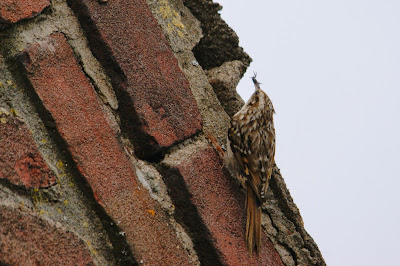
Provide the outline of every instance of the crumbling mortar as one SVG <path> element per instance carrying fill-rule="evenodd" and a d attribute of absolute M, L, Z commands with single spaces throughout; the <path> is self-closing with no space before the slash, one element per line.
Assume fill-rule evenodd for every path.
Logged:
<path fill-rule="evenodd" d="M 287 266 L 292 266 L 297 264 L 293 263 L 295 262 L 296 255 L 294 251 L 287 245 L 284 244 L 280 245 L 280 244 L 277 240 L 277 235 L 279 235 L 280 231 L 278 227 L 274 224 L 271 214 L 265 209 L 267 208 L 263 208 L 262 215 L 268 217 L 270 221 L 270 226 L 276 231 L 272 236 L 269 232 L 271 230 L 267 228 L 268 225 L 263 222 L 262 221 L 262 226 L 264 229 L 269 239 L 274 246 L 276 250 L 281 258 L 283 263 Z M 285 257 L 289 255 L 285 254 L 278 245 L 279 245 L 283 247 L 286 252 L 290 254 L 290 258 L 292 258 L 290 260 Z"/>
<path fill-rule="evenodd" d="M 291 246 L 286 241 L 285 242 L 287 235 L 281 231 L 280 226 L 276 225 L 276 219 L 273 217 L 278 215 L 272 215 L 271 210 L 276 211 L 275 206 L 267 206 L 269 207 L 263 209 L 263 212 L 269 216 L 271 221 L 272 226 L 276 229 L 277 233 L 277 235 L 272 237 L 269 236 L 270 241 L 275 245 L 279 244 L 285 248 L 291 255 L 291 256 L 295 263 L 295 265 L 298 265 L 298 258 L 297 254 Z M 281 256 L 279 252 L 277 253 Z"/>
<path fill-rule="evenodd" d="M 81 53 L 79 53 L 80 49 L 73 45 L 73 42 L 70 41 L 67 35 L 63 33 L 67 40 L 67 41 L 72 48 L 76 59 L 82 71 L 89 80 L 91 84 L 95 90 L 98 96 L 105 105 L 109 110 L 111 112 L 115 115 L 118 108 L 118 102 L 116 98 L 115 94 L 112 88 L 111 82 L 106 74 L 101 71 L 100 75 L 104 75 L 105 79 L 106 79 L 105 83 L 109 86 L 108 95 L 107 97 L 103 88 L 99 88 L 99 82 L 96 81 L 96 77 L 93 74 L 94 71 L 89 69 L 83 59 Z M 93 60 L 97 60 L 94 57 Z M 110 97 L 114 99 L 110 100 Z"/>
<path fill-rule="evenodd" d="M 161 175 L 157 169 L 160 165 L 160 163 L 156 163 L 144 160 L 137 159 L 134 155 L 133 145 L 128 138 L 122 138 L 121 140 L 124 145 L 124 149 L 130 160 L 136 170 L 136 174 L 140 183 L 149 191 L 149 195 L 157 202 L 170 218 L 170 226 L 172 226 L 177 236 L 188 255 L 191 259 L 191 263 L 195 265 L 200 265 L 200 262 L 194 247 L 192 240 L 184 228 L 174 217 L 175 207 L 168 193 L 168 189 Z M 179 143 L 169 149 L 172 149 L 185 144 Z M 190 142 L 190 140 L 196 138 L 196 136 L 188 139 L 183 142 Z M 165 153 L 169 155 L 169 152 Z"/>

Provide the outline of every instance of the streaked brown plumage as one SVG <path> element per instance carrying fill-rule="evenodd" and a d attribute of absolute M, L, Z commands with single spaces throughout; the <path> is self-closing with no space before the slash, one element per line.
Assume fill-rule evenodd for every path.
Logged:
<path fill-rule="evenodd" d="M 275 132 L 273 120 L 274 109 L 271 101 L 265 92 L 261 90 L 260 83 L 258 83 L 255 75 L 252 79 L 255 86 L 255 91 L 246 104 L 232 117 L 231 126 L 228 132 L 228 149 L 227 153 L 229 168 L 244 178 L 244 185 L 246 189 L 246 208 L 247 212 L 246 233 L 246 246 L 251 255 L 254 249 L 258 255 L 260 250 L 261 240 L 261 204 L 265 202 L 266 192 L 271 174 L 274 161 L 275 149 Z"/>

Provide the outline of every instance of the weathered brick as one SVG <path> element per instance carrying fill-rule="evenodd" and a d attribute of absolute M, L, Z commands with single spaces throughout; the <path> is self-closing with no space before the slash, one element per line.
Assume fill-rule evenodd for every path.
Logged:
<path fill-rule="evenodd" d="M 7 25 L 15 23 L 23 19 L 31 18 L 42 12 L 44 8 L 48 7 L 50 4 L 50 0 L 0 0 L 0 29 L 7 26 Z"/>
<path fill-rule="evenodd" d="M 232 181 L 230 176 L 223 171 L 223 166 L 219 157 L 211 147 L 206 147 L 193 153 L 181 162 L 176 164 L 165 163 L 162 172 L 168 186 L 171 191 L 170 195 L 176 207 L 176 219 L 184 224 L 194 239 L 195 248 L 202 263 L 206 265 L 215 265 L 217 260 L 226 265 L 284 265 L 265 232 L 262 236 L 262 244 L 259 259 L 254 256 L 250 256 L 245 247 L 245 225 L 246 221 L 245 202 L 245 196 L 236 183 Z"/>
<path fill-rule="evenodd" d="M 135 146 L 135 153 L 140 157 L 148 157 L 168 147 L 193 135 L 201 129 L 201 117 L 187 80 L 179 67 L 175 58 L 160 27 L 151 13 L 146 0 L 126 1 L 109 1 L 105 4 L 90 0 L 72 0 L 68 2 L 77 15 L 87 35 L 92 51 L 108 72 L 111 78 L 118 97 L 121 117 L 124 123 L 123 130 L 133 139 Z"/>
<path fill-rule="evenodd" d="M 36 216 L 29 213 L 3 206 L 0 206 L 0 264 L 13 265 L 95 265 L 85 244 L 74 234 L 62 227 L 51 224 L 44 220 Z"/>
<path fill-rule="evenodd" d="M 55 33 L 46 39 L 27 48 L 22 54 L 20 58 L 27 72 L 27 76 L 36 92 L 55 122 L 56 128 L 64 140 L 79 170 L 86 179 L 94 192 L 95 197 L 105 210 L 123 231 L 136 259 L 150 265 L 168 265 L 187 264 L 189 260 L 187 253 L 182 249 L 175 232 L 170 226 L 168 216 L 155 201 L 150 198 L 148 190 L 138 182 L 134 167 L 126 154 L 115 130 L 108 124 L 106 115 L 103 110 L 101 102 L 75 57 L 72 49 L 68 44 L 64 35 L 60 33 Z"/>
<path fill-rule="evenodd" d="M 48 187 L 56 183 L 56 178 L 53 172 L 47 166 L 38 150 L 26 125 L 19 120 L 15 118 L 6 110 L 0 111 L 0 178 L 5 179 L 14 184 L 28 188 L 41 188 Z"/>

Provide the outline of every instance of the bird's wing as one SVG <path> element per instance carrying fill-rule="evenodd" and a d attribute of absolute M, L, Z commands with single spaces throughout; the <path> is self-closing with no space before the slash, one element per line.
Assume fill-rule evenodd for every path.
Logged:
<path fill-rule="evenodd" d="M 242 174 L 253 189 L 261 203 L 265 201 L 264 194 L 265 196 L 266 187 L 270 174 L 268 170 L 271 168 L 268 158 L 265 155 L 266 145 L 269 145 L 269 138 L 262 140 L 260 139 L 266 137 L 254 132 L 251 135 L 246 132 L 241 132 L 238 121 L 232 120 L 231 127 L 228 132 L 228 136 L 230 143 L 232 152 L 240 169 Z"/>

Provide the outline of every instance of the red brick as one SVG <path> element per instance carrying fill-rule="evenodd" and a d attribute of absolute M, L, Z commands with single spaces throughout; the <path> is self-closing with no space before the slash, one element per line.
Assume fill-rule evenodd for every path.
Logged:
<path fill-rule="evenodd" d="M 103 206 L 105 210 L 124 232 L 137 261 L 143 260 L 144 263 L 151 265 L 175 265 L 188 262 L 189 258 L 186 252 L 181 248 L 175 232 L 169 225 L 169 218 L 156 202 L 150 198 L 148 191 L 138 182 L 135 170 L 118 138 L 117 132 L 109 125 L 100 100 L 90 82 L 83 72 L 64 36 L 60 33 L 55 33 L 46 39 L 27 48 L 20 57 L 27 72 L 27 76 L 46 108 L 53 117 L 57 129 L 64 140 L 79 170 L 86 179 L 94 192 L 96 200 Z"/>
<path fill-rule="evenodd" d="M 50 224 L 36 216 L 30 214 L 16 209 L 0 206 L 0 264 L 13 265 L 95 265 L 85 244 L 74 234 L 61 227 Z"/>
<path fill-rule="evenodd" d="M 14 184 L 28 188 L 41 188 L 48 187 L 56 183 L 56 178 L 53 172 L 47 166 L 39 152 L 26 125 L 9 114 L 0 111 L 0 166 L 0 178 L 5 179 Z"/>
<path fill-rule="evenodd" d="M 42 12 L 44 8 L 48 7 L 50 4 L 50 0 L 0 0 L 0 29 L 6 25 L 15 23 L 23 19 L 31 18 Z"/>
<path fill-rule="evenodd" d="M 135 143 L 135 153 L 140 157 L 148 157 L 168 147 L 193 135 L 201 129 L 201 117 L 187 80 L 179 67 L 177 62 L 160 27 L 150 11 L 146 0 L 135 0 L 109 1 L 105 4 L 90 0 L 72 0 L 68 2 L 77 15 L 87 35 L 92 51 L 109 73 L 116 91 L 120 106 L 119 110 L 124 123 L 124 130 Z"/>
<path fill-rule="evenodd" d="M 227 265 L 284 265 L 265 232 L 262 236 L 262 245 L 259 258 L 254 255 L 250 256 L 245 247 L 245 227 L 246 219 L 244 194 L 228 174 L 224 173 L 221 161 L 215 151 L 210 147 L 197 151 L 175 167 L 167 166 L 166 170 L 162 172 L 171 191 L 171 196 L 176 207 L 177 220 L 184 222 L 194 240 L 195 248 L 203 264 L 212 264 L 217 259 Z M 217 250 L 207 249 L 207 245 L 212 246 Z M 195 212 L 190 205 L 195 206 Z"/>

